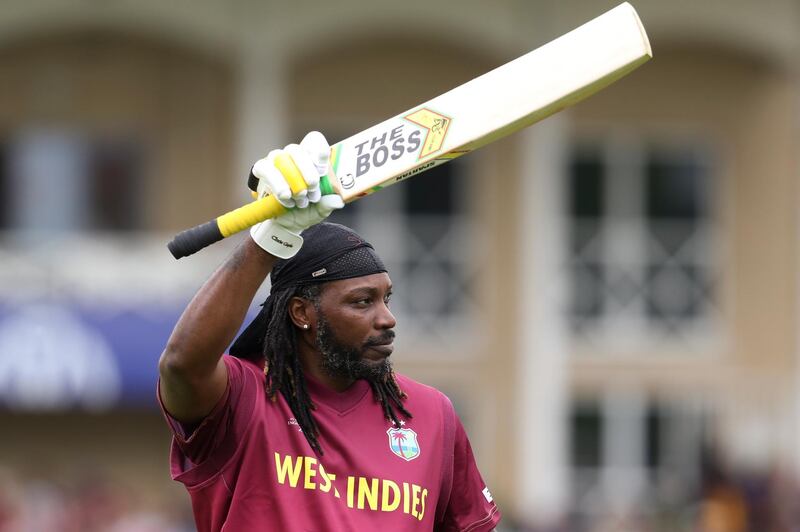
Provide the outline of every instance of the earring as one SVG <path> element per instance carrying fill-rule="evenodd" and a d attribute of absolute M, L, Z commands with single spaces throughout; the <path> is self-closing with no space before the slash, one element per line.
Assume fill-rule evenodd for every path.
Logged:
<path fill-rule="evenodd" d="M 303 329 L 306 330 L 310 327 L 309 326 L 308 324 L 303 324 Z"/>

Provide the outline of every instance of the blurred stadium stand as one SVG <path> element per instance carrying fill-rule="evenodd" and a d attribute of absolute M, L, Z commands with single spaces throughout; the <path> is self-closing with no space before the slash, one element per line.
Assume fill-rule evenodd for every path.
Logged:
<path fill-rule="evenodd" d="M 540 125 L 347 208 L 336 217 L 363 232 L 387 259 L 397 292 L 398 369 L 447 392 L 464 420 L 486 479 L 505 515 L 504 530 L 770 532 L 800 528 L 797 480 L 800 473 L 800 346 L 799 338 L 800 4 L 795 0 L 703 2 L 642 0 L 634 2 L 650 34 L 655 60 L 618 84 Z M 176 263 L 164 246 L 173 234 L 248 201 L 245 177 L 252 161 L 316 128 L 334 142 L 514 58 L 614 6 L 612 1 L 370 2 L 156 1 L 6 0 L 0 10 L 0 455 L 0 531 L 176 531 L 193 529 L 186 494 L 168 476 L 168 435 L 155 403 L 156 362 L 184 304 L 236 242 L 225 242 Z"/>

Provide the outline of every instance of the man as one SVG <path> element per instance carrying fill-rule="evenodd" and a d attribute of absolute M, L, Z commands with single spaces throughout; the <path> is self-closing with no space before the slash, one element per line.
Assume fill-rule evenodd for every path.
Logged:
<path fill-rule="evenodd" d="M 370 244 L 346 227 L 321 221 L 344 204 L 338 195 L 320 196 L 319 179 L 328 167 L 329 146 L 322 135 L 313 131 L 299 144 L 276 150 L 254 165 L 259 195 L 272 194 L 290 210 L 281 217 L 260 224 L 197 293 L 178 322 L 161 357 L 158 395 L 174 437 L 170 462 L 173 478 L 185 485 L 191 497 L 197 528 L 201 531 L 362 531 L 445 530 L 476 532 L 494 529 L 501 516 L 478 472 L 467 438 L 449 400 L 436 390 L 394 373 L 390 361 L 396 320 L 388 308 L 392 287 L 386 268 Z M 267 275 L 271 275 L 271 293 L 258 316 L 235 341 L 228 356 L 223 354 L 243 322 L 249 304 Z"/>

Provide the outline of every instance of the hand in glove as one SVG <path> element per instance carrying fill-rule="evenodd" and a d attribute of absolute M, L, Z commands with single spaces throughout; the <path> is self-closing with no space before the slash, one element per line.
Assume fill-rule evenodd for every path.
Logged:
<path fill-rule="evenodd" d="M 294 256 L 302 245 L 303 240 L 300 234 L 303 230 L 327 218 L 331 212 L 344 206 L 342 198 L 337 194 L 320 195 L 320 177 L 327 174 L 330 150 L 329 144 L 321 133 L 314 131 L 306 135 L 300 144 L 291 144 L 282 150 L 274 150 L 253 165 L 252 176 L 258 179 L 257 188 L 258 199 L 271 194 L 289 211 L 282 215 L 251 227 L 251 236 L 258 245 L 271 254 L 284 259 Z"/>

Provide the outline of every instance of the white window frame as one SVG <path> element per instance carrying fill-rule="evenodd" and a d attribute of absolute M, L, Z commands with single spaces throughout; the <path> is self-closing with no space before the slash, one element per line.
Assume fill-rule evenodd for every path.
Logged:
<path fill-rule="evenodd" d="M 724 247 L 722 225 L 720 221 L 722 181 L 718 153 L 715 144 L 704 139 L 651 139 L 627 132 L 614 132 L 604 137 L 579 137 L 572 142 L 578 151 L 582 145 L 599 148 L 606 166 L 603 199 L 605 210 L 600 221 L 601 244 L 592 252 L 600 264 L 623 272 L 632 277 L 640 289 L 627 304 L 609 307 L 614 301 L 606 293 L 604 309 L 594 322 L 584 321 L 579 330 L 573 327 L 573 337 L 582 350 L 611 351 L 624 354 L 662 351 L 690 353 L 718 352 L 722 341 L 722 311 L 720 305 L 723 278 L 720 265 Z M 644 184 L 646 155 L 649 148 L 662 153 L 692 153 L 709 171 L 708 215 L 699 225 L 691 244 L 705 251 L 693 257 L 695 263 L 704 268 L 713 288 L 712 298 L 704 301 L 704 313 L 667 331 L 646 314 L 645 278 L 651 242 L 645 213 Z M 571 236 L 576 220 L 565 204 L 565 215 Z M 571 267 L 581 261 L 569 246 L 567 261 Z M 566 268 L 570 290 L 575 290 L 575 279 L 571 268 Z"/>

